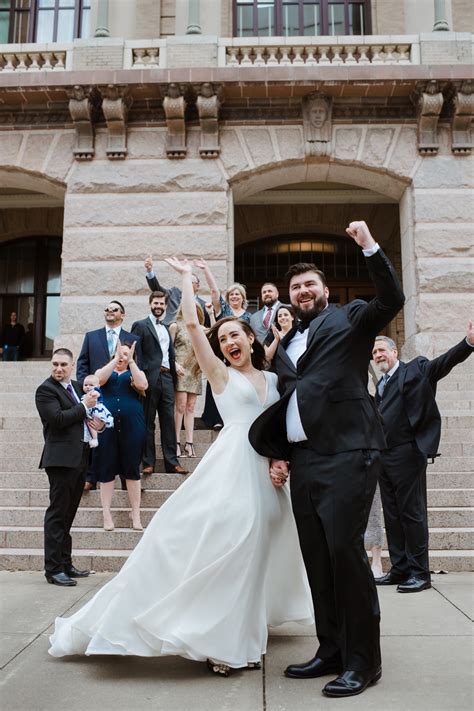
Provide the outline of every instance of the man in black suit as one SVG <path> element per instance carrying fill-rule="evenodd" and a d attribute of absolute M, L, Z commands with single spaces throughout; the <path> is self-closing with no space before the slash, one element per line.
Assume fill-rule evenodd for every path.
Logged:
<path fill-rule="evenodd" d="M 282 485 L 288 476 L 288 461 L 291 468 L 291 497 L 303 555 L 313 598 L 319 647 L 315 657 L 305 664 L 290 665 L 284 673 L 292 678 L 309 678 L 338 673 L 338 677 L 323 688 L 327 696 L 349 696 L 359 693 L 381 677 L 379 634 L 380 613 L 376 589 L 364 546 L 364 534 L 380 468 L 380 452 L 386 445 L 376 406 L 367 389 L 368 369 L 374 337 L 397 313 L 404 303 L 404 297 L 392 265 L 372 237 L 365 222 L 353 222 L 346 231 L 363 250 L 377 296 L 369 303 L 358 299 L 340 308 L 327 303 L 329 293 L 323 274 L 312 264 L 296 264 L 288 271 L 290 300 L 302 324 L 292 329 L 282 341 L 272 362 L 278 375 L 281 399 L 259 417 L 250 429 L 250 442 L 259 453 L 272 459 L 270 472 L 274 485 Z"/>
<path fill-rule="evenodd" d="M 431 587 L 429 560 L 426 479 L 427 459 L 437 456 L 441 432 L 441 417 L 435 400 L 437 382 L 448 374 L 454 366 L 466 360 L 474 348 L 474 325 L 469 321 L 466 338 L 442 355 L 432 360 L 420 356 L 407 363 L 399 361 L 396 345 L 392 339 L 384 336 L 377 337 L 372 351 L 373 359 L 384 374 L 377 385 L 375 398 L 383 421 L 383 427 L 387 442 L 387 448 L 382 454 L 383 468 L 379 479 L 391 566 L 390 572 L 375 581 L 377 585 L 398 585 L 397 591 L 405 593 L 422 591 Z"/>
<path fill-rule="evenodd" d="M 75 578 L 89 576 L 89 571 L 79 571 L 72 563 L 71 555 L 72 543 L 70 531 L 80 500 L 84 484 L 84 477 L 88 463 L 89 447 L 85 440 L 85 426 L 99 430 L 104 426 L 97 417 L 85 424 L 85 420 L 90 408 L 96 404 L 98 393 L 94 391 L 87 394 L 81 403 L 82 392 L 79 383 L 71 380 L 74 365 L 73 354 L 68 349 L 60 348 L 53 352 L 51 376 L 40 385 L 36 392 L 36 406 L 42 421 L 45 443 L 39 467 L 46 470 L 50 487 L 50 503 L 46 511 L 44 520 L 45 576 L 49 583 L 64 586 L 76 586 Z"/>
<path fill-rule="evenodd" d="M 105 321 L 105 327 L 90 332 L 86 332 L 80 353 L 77 361 L 76 376 L 81 385 L 87 376 L 94 373 L 108 363 L 115 353 L 118 341 L 129 343 L 138 340 L 136 336 L 126 331 L 121 327 L 125 316 L 125 308 L 118 300 L 111 300 L 104 309 Z M 97 483 L 93 470 L 89 467 L 84 487 L 85 491 L 96 489 Z M 137 346 L 137 361 L 140 366 L 141 352 Z M 126 489 L 125 481 L 122 479 L 122 489 Z"/>
<path fill-rule="evenodd" d="M 153 262 L 150 254 L 146 259 L 144 264 L 146 271 L 146 278 L 147 284 L 151 291 L 160 291 L 166 294 L 168 298 L 166 312 L 163 321 L 164 325 L 169 325 L 176 320 L 176 314 L 181 302 L 182 294 L 181 289 L 176 286 L 166 288 L 162 286 L 153 270 Z M 200 282 L 199 277 L 193 273 L 192 276 L 192 283 L 196 302 L 201 306 L 204 316 L 204 327 L 210 328 L 210 319 L 206 309 L 206 301 L 199 296 Z"/>
<path fill-rule="evenodd" d="M 177 371 L 184 372 L 179 364 L 175 364 L 174 348 L 168 329 L 164 322 L 164 317 L 166 310 L 167 294 L 161 291 L 155 291 L 150 294 L 149 300 L 151 313 L 149 317 L 132 324 L 132 333 L 141 340 L 142 366 L 149 384 L 145 399 L 146 442 L 143 457 L 143 474 L 148 475 L 153 473 L 156 459 L 155 446 L 155 418 L 158 411 L 160 426 L 161 441 L 166 472 L 189 473 L 178 463 L 174 417 L 174 385 Z"/>

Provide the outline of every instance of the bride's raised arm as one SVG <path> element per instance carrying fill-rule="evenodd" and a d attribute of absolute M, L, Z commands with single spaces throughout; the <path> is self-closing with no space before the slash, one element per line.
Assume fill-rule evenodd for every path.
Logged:
<path fill-rule="evenodd" d="M 184 323 L 190 337 L 196 358 L 202 371 L 210 383 L 215 392 L 222 392 L 228 380 L 227 366 L 215 355 L 204 331 L 199 324 L 192 282 L 192 271 L 191 264 L 186 260 L 180 260 L 175 257 L 165 258 L 166 263 L 182 275 L 182 300 L 181 304 Z"/>

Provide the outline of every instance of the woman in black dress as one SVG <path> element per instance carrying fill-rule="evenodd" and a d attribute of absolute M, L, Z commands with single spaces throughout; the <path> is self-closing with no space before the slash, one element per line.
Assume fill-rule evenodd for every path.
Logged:
<path fill-rule="evenodd" d="M 142 395 L 148 387 L 147 379 L 134 360 L 135 342 L 128 344 L 119 341 L 115 355 L 107 365 L 95 372 L 100 381 L 104 403 L 114 417 L 114 428 L 106 429 L 101 435 L 94 459 L 94 467 L 99 483 L 105 531 L 114 530 L 111 508 L 116 475 L 125 478 L 131 510 L 130 518 L 133 529 L 141 531 L 140 510 L 141 488 L 139 468 L 146 432 Z"/>

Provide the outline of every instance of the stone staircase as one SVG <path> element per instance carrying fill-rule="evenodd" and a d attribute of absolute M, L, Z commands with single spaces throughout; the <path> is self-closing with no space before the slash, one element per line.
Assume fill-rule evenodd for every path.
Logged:
<path fill-rule="evenodd" d="M 0 363 L 0 569 L 15 570 L 43 570 L 43 515 L 48 502 L 48 481 L 45 473 L 37 468 L 43 444 L 41 425 L 34 404 L 34 392 L 37 386 L 49 373 L 49 363 L 38 362 Z M 431 565 L 433 570 L 464 571 L 473 569 L 474 497 L 472 474 L 474 459 L 474 419 L 472 383 L 469 360 L 439 384 L 438 400 L 443 416 L 442 456 L 428 466 L 428 489 Z M 119 569 L 142 535 L 128 528 L 128 494 L 118 489 L 115 493 L 113 515 L 116 528 L 113 532 L 105 532 L 102 527 L 99 491 L 84 493 L 72 530 L 74 563 L 79 567 L 102 571 L 115 571 Z M 142 520 L 145 527 L 156 510 L 186 478 L 181 475 L 156 473 L 146 479 L 142 502 Z M 198 457 L 193 459 L 182 458 L 185 468 L 194 469 L 216 435 L 206 430 L 196 430 L 195 441 Z M 163 461 L 158 458 L 155 471 L 163 471 Z M 156 453 L 160 457 L 159 445 Z"/>

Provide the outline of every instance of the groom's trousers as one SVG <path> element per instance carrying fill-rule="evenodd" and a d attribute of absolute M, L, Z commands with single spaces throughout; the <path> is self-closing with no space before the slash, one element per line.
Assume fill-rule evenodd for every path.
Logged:
<path fill-rule="evenodd" d="M 308 442 L 292 445 L 290 483 L 292 503 L 301 547 L 311 589 L 315 613 L 317 635 L 320 643 L 318 654 L 320 658 L 329 658 L 340 652 L 344 670 L 362 671 L 376 668 L 381 662 L 379 633 L 380 613 L 376 587 L 364 547 L 364 535 L 381 465 L 380 451 L 374 450 L 357 450 L 327 455 L 322 455 L 313 450 Z"/>

